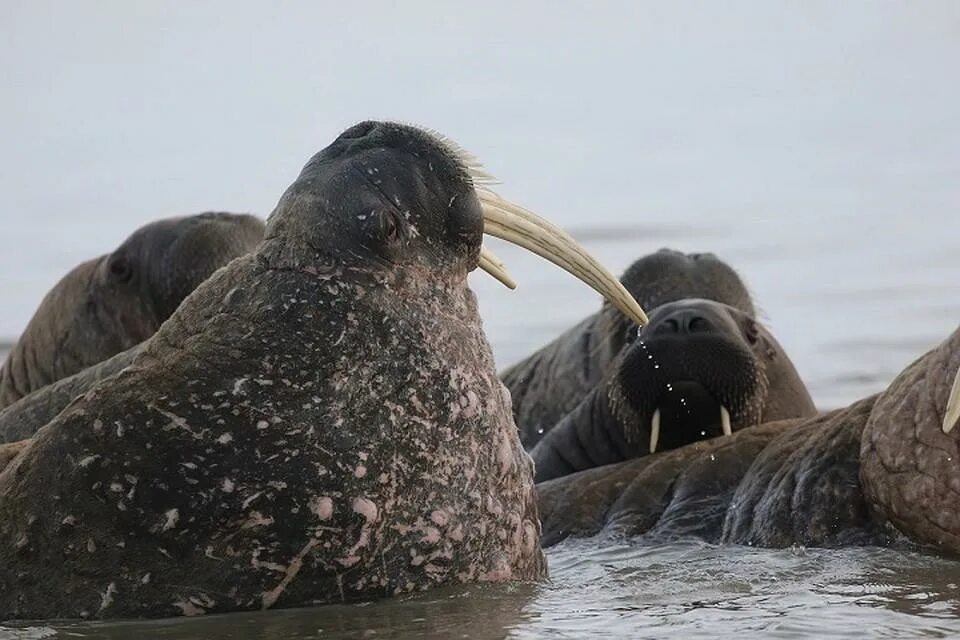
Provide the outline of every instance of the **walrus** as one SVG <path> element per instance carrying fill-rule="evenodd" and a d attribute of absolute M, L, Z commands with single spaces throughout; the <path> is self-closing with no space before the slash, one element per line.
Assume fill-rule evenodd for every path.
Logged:
<path fill-rule="evenodd" d="M 132 363 L 143 348 L 143 342 L 103 361 L 34 391 L 0 410 L 0 443 L 15 442 L 32 437 L 34 433 L 60 413 L 72 400 L 82 395 L 105 379 L 113 375 Z"/>
<path fill-rule="evenodd" d="M 735 430 L 770 421 L 817 414 L 809 392 L 783 348 L 763 325 L 742 310 L 710 300 L 688 299 L 664 304 L 651 311 L 648 323 L 611 366 L 601 382 L 531 450 L 537 482 L 678 447 L 706 438 L 729 435 Z"/>
<path fill-rule="evenodd" d="M 599 312 L 588 317 L 528 357 L 504 370 L 500 377 L 511 392 L 514 415 L 524 446 L 530 449 L 564 416 L 573 410 L 601 380 L 610 365 L 635 333 L 638 326 L 613 305 L 605 301 Z M 619 279 L 644 309 L 652 309 L 665 303 L 688 298 L 702 298 L 724 303 L 752 317 L 756 314 L 751 296 L 741 277 L 732 267 L 712 253 L 685 253 L 665 248 L 636 260 Z"/>
<path fill-rule="evenodd" d="M 185 297 L 213 272 L 237 256 L 248 252 L 262 240 L 264 223 L 254 215 L 208 212 L 202 214 L 157 220 L 136 230 L 113 252 L 80 264 L 63 277 L 45 296 L 0 370 L 0 409 L 36 390 L 102 361 L 141 342 L 152 335 L 173 312 Z"/>
<path fill-rule="evenodd" d="M 921 545 L 943 554 L 960 555 L 960 430 L 954 428 L 960 416 L 960 328 L 938 346 L 911 364 L 882 392 L 854 402 L 850 406 L 811 417 L 774 422 L 736 432 L 732 436 L 694 443 L 679 449 L 558 478 L 537 485 L 545 547 L 569 536 L 599 536 L 603 539 L 649 540 L 680 536 L 698 536 L 709 542 L 766 546 Z"/>
<path fill-rule="evenodd" d="M 559 230 L 489 191 L 469 156 L 441 137 L 409 126 L 366 121 L 347 130 L 309 161 L 270 215 L 263 243 L 213 274 L 182 303 L 128 366 L 88 391 L 37 433 L 0 475 L 0 619 L 67 617 L 150 617 L 304 605 L 384 596 L 453 583 L 540 579 L 546 576 L 530 460 L 519 442 L 507 392 L 497 376 L 466 275 L 478 266 L 509 282 L 505 267 L 480 244 L 486 231 L 546 255 L 620 303 L 640 324 L 647 318 L 618 282 Z"/>

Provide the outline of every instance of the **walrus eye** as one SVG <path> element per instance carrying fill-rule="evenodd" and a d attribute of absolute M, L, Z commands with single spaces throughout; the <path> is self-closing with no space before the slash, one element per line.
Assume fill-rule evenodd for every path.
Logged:
<path fill-rule="evenodd" d="M 108 267 L 111 277 L 117 281 L 124 283 L 131 279 L 133 272 L 132 266 L 130 264 L 123 256 L 117 256 L 111 260 Z"/>
<path fill-rule="evenodd" d="M 759 338 L 760 332 L 756 320 L 748 319 L 744 328 L 745 337 L 750 344 L 756 344 Z"/>

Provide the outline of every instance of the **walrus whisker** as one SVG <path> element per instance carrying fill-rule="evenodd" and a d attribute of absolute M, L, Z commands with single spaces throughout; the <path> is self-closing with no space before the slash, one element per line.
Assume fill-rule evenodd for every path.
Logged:
<path fill-rule="evenodd" d="M 517 285 L 506 269 L 504 263 L 490 250 L 481 244 L 478 266 L 505 286 L 512 290 L 516 289 Z"/>
<path fill-rule="evenodd" d="M 943 433 L 950 433 L 960 420 L 960 369 L 958 369 L 948 398 L 942 427 Z"/>
<path fill-rule="evenodd" d="M 482 207 L 484 218 L 484 233 L 506 240 L 539 255 L 567 271 L 593 288 L 639 325 L 645 325 L 648 321 L 646 314 L 633 297 L 615 277 L 590 255 L 568 234 L 556 226 L 533 213 L 485 188 L 477 188 L 476 192 Z"/>

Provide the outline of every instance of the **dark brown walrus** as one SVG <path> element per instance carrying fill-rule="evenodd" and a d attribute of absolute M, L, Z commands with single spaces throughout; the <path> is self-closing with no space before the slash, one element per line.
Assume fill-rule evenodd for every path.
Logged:
<path fill-rule="evenodd" d="M 678 447 L 770 421 L 816 415 L 816 409 L 805 386 L 783 348 L 763 325 L 745 312 L 712 300 L 684 299 L 662 305 L 650 311 L 650 321 L 609 367 L 606 375 L 573 411 L 559 421 L 532 450 L 537 482 Z"/>
<path fill-rule="evenodd" d="M 646 318 L 618 282 L 546 223 L 473 184 L 475 172 L 462 153 L 433 135 L 406 126 L 368 122 L 354 126 L 310 160 L 271 215 L 262 245 L 220 270 L 188 297 L 129 366 L 73 403 L 34 438 L 0 476 L 0 618 L 159 616 L 300 605 L 388 595 L 445 584 L 490 580 L 530 580 L 545 577 L 530 460 L 520 445 L 507 394 L 496 375 L 466 275 L 479 264 L 509 280 L 495 259 L 480 250 L 484 229 L 547 254 L 620 301 L 639 323 Z"/>
<path fill-rule="evenodd" d="M 537 485 L 545 546 L 569 536 L 602 535 L 616 537 L 641 536 L 645 539 L 695 535 L 710 541 L 778 547 L 794 545 L 833 546 L 856 544 L 892 544 L 908 540 L 951 555 L 960 554 L 960 429 L 955 428 L 960 416 L 960 328 L 938 346 L 906 368 L 885 391 L 819 416 L 770 423 L 735 433 L 731 437 L 700 442 L 673 451 L 581 472 Z"/>
<path fill-rule="evenodd" d="M 187 295 L 216 270 L 237 256 L 247 253 L 262 240 L 264 223 L 254 216 L 209 212 L 203 214 L 159 220 L 139 228 L 113 252 L 80 264 L 63 277 L 45 296 L 0 370 L 0 409 L 36 390 L 100 362 L 141 342 L 154 334 Z"/>
<path fill-rule="evenodd" d="M 637 325 L 613 305 L 605 302 L 600 311 L 588 317 L 528 357 L 503 371 L 500 376 L 511 393 L 514 414 L 524 446 L 530 449 L 562 418 L 573 410 L 602 379 L 622 349 L 636 333 Z M 645 309 L 652 309 L 666 303 L 687 298 L 701 298 L 724 303 L 754 318 L 755 309 L 747 288 L 735 270 L 711 253 L 683 253 L 668 249 L 661 249 L 634 262 L 623 274 L 620 281 Z"/>

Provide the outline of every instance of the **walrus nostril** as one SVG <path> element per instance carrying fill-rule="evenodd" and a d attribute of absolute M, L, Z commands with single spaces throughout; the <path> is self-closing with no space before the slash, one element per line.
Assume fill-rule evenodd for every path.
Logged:
<path fill-rule="evenodd" d="M 702 332 L 709 331 L 711 327 L 709 322 L 704 318 L 699 316 L 695 316 L 690 318 L 687 324 L 688 333 Z"/>
<path fill-rule="evenodd" d="M 704 317 L 695 311 L 691 310 L 681 310 L 675 312 L 668 317 L 661 320 L 656 328 L 657 333 L 678 334 L 682 334 L 703 333 L 711 331 L 713 328 L 710 322 Z"/>

